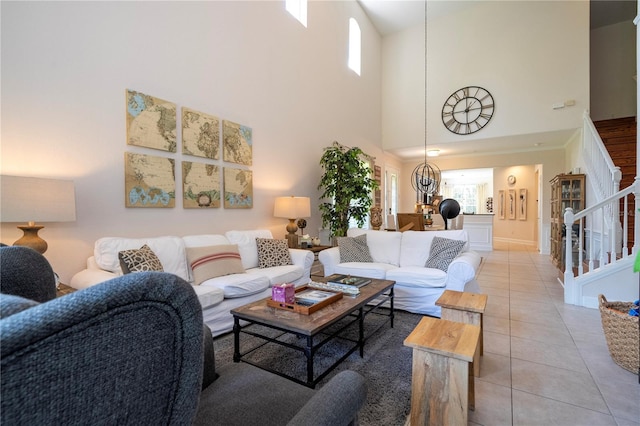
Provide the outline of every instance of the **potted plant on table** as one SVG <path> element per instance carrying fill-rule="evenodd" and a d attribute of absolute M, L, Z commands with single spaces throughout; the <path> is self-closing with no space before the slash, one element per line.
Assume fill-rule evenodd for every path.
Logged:
<path fill-rule="evenodd" d="M 320 161 L 320 165 L 324 171 L 318 187 L 321 191 L 319 208 L 321 212 L 322 224 L 329 227 L 331 237 L 337 237 L 346 236 L 350 220 L 354 219 L 360 227 L 364 225 L 370 208 L 372 204 L 372 192 L 378 188 L 378 183 L 373 179 L 370 167 L 362 158 L 364 154 L 359 147 L 348 148 L 334 142 L 332 146 L 325 149 Z"/>

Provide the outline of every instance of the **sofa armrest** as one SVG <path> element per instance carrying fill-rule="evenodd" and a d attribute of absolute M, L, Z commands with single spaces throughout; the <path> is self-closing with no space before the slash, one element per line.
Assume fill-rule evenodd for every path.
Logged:
<path fill-rule="evenodd" d="M 294 249 L 290 248 L 289 251 L 291 258 L 293 264 L 295 265 L 302 266 L 305 270 L 310 269 L 314 261 L 314 257 L 313 253 L 308 250 L 300 249 Z"/>
<path fill-rule="evenodd" d="M 335 273 L 335 268 L 340 262 L 340 253 L 338 247 L 332 247 L 332 248 L 324 250 L 318 253 L 318 259 L 322 264 L 324 268 L 324 273 L 326 277 Z"/>
<path fill-rule="evenodd" d="M 356 372 L 347 370 L 339 373 L 320 389 L 301 409 L 288 424 L 288 426 L 326 426 L 354 424 L 358 413 L 366 398 L 366 383 L 364 378 Z"/>
<path fill-rule="evenodd" d="M 469 250 L 461 253 L 451 262 L 447 271 L 448 278 L 447 281 L 447 288 L 451 290 L 463 291 L 465 284 L 475 278 L 481 259 L 480 255 L 474 251 Z"/>
<path fill-rule="evenodd" d="M 88 268 L 90 269 L 85 269 L 79 272 L 72 277 L 70 281 L 69 286 L 74 288 L 78 290 L 90 287 L 100 283 L 117 277 L 118 275 L 114 273 L 100 269 Z"/>

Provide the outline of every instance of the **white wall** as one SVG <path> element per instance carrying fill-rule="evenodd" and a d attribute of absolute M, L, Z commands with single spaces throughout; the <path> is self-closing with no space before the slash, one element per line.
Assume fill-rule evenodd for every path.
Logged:
<path fill-rule="evenodd" d="M 590 33 L 591 47 L 591 82 L 590 86 L 591 96 L 590 117 L 595 121 L 616 118 L 636 116 L 637 81 L 633 77 L 637 75 L 636 64 L 636 28 L 632 20 L 595 29 Z"/>
<path fill-rule="evenodd" d="M 428 25 L 427 116 L 428 142 L 432 144 L 579 128 L 581 124 L 583 111 L 589 108 L 589 4 L 585 1 L 483 1 L 452 14 L 431 20 Z M 423 144 L 424 139 L 424 60 L 424 26 L 420 25 L 383 40 L 383 147 L 388 148 L 405 148 Z M 449 132 L 442 123 L 441 112 L 444 101 L 455 91 L 470 84 L 480 86 L 490 91 L 494 98 L 496 107 L 492 121 L 477 134 L 461 136 Z M 574 100 L 577 104 L 558 113 L 551 108 L 552 103 Z M 399 105 L 411 105 L 403 110 Z"/>
<path fill-rule="evenodd" d="M 274 197 L 289 194 L 311 197 L 313 216 L 307 220 L 310 232 L 320 227 L 317 186 L 321 172 L 318 164 L 323 148 L 336 139 L 345 145 L 362 147 L 384 167 L 386 160 L 381 148 L 381 39 L 356 2 L 310 2 L 307 30 L 285 11 L 282 1 L 259 1 L 251 2 L 2 2 L 2 174 L 73 178 L 76 188 L 77 222 L 66 224 L 47 224 L 41 235 L 50 244 L 46 255 L 64 282 L 83 267 L 96 239 L 103 236 L 149 236 L 223 232 L 232 229 L 270 228 L 276 237 L 283 237 L 286 220 L 272 218 Z M 126 145 L 125 112 L 125 91 L 129 88 L 251 127 L 253 131 L 254 208 L 246 210 L 183 210 L 180 198 L 173 209 L 128 209 L 124 207 L 124 152 L 142 152 L 158 155 L 168 154 Z M 348 17 L 354 16 L 361 25 L 363 45 L 361 78 L 347 68 Z M 10 244 L 22 235 L 15 224 L 2 224 L 2 242 Z M 177 161 L 194 159 L 179 153 L 171 156 Z M 182 172 L 177 167 L 177 188 L 179 192 Z"/>

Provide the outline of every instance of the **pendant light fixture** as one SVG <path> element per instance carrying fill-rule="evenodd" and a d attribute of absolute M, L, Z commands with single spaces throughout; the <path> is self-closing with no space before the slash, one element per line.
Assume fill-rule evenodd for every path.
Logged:
<path fill-rule="evenodd" d="M 425 9 L 424 46 L 424 71 L 425 79 L 424 83 L 425 99 L 424 122 L 424 162 L 417 165 L 413 171 L 411 181 L 413 189 L 416 191 L 416 203 L 419 204 L 429 205 L 431 202 L 431 198 L 434 194 L 438 194 L 441 177 L 441 172 L 437 165 L 428 163 L 427 158 L 427 66 L 427 1 L 425 0 L 424 5 Z"/>

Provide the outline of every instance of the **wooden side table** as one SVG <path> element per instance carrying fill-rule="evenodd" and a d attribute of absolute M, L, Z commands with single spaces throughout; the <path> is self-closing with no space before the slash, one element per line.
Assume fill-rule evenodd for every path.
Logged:
<path fill-rule="evenodd" d="M 61 283 L 60 282 L 57 286 L 57 297 L 60 297 L 71 293 L 77 291 L 75 288 L 66 285 Z"/>
<path fill-rule="evenodd" d="M 474 356 L 473 368 L 474 376 L 479 378 L 480 374 L 480 356 L 483 355 L 483 314 L 486 307 L 488 296 L 484 294 L 446 290 L 435 303 L 437 306 L 441 306 L 442 310 L 441 318 L 447 320 L 460 322 L 468 324 L 476 325 L 480 327 L 480 335 L 477 352 Z"/>
<path fill-rule="evenodd" d="M 468 421 L 468 409 L 475 409 L 474 380 L 472 372 L 472 361 L 477 348 L 480 331 L 478 326 L 429 317 L 424 317 L 412 332 L 405 340 L 404 345 L 413 348 L 410 426 L 425 425 L 441 426 L 446 425 L 466 425 Z"/>
<path fill-rule="evenodd" d="M 315 276 L 324 277 L 324 271 L 322 266 L 318 260 L 318 253 L 322 251 L 334 247 L 332 246 L 324 246 L 315 246 L 304 248 L 302 249 L 311 251 L 314 255 L 314 262 L 312 266 L 311 272 L 311 276 Z"/>

